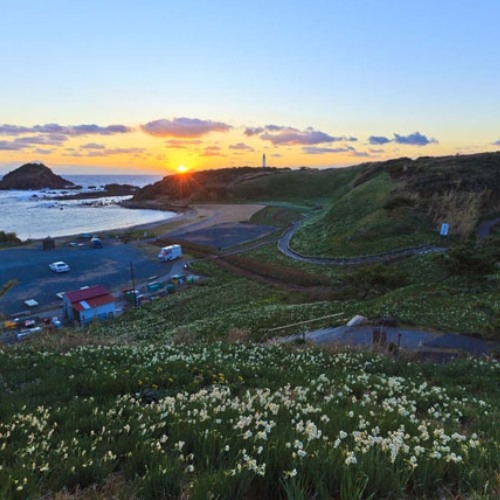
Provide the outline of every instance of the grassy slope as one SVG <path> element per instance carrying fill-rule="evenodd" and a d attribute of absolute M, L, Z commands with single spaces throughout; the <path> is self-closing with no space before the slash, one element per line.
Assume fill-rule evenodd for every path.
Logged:
<path fill-rule="evenodd" d="M 396 185 L 387 172 L 382 171 L 364 182 L 353 187 L 349 190 L 335 193 L 330 199 L 324 210 L 301 227 L 292 241 L 292 247 L 301 254 L 336 257 L 347 257 L 367 255 L 429 243 L 443 244 L 436 235 L 437 231 L 426 217 L 417 213 L 408 206 L 400 206 L 389 208 Z"/>
<path fill-rule="evenodd" d="M 255 200 L 281 200 L 317 203 L 329 199 L 335 193 L 345 190 L 359 172 L 360 166 L 340 169 L 286 171 L 273 175 L 265 176 L 234 185 L 231 190 L 231 196 L 236 199 Z"/>
<path fill-rule="evenodd" d="M 460 360 L 443 367 L 394 360 L 371 353 L 334 353 L 253 345 L 208 343 L 179 346 L 151 342 L 133 345 L 113 344 L 101 346 L 88 345 L 67 350 L 27 344 L 7 350 L 0 349 L 1 382 L 0 405 L 0 495 L 4 498 L 70 498 L 68 491 L 78 491 L 78 498 L 300 498 L 316 496 L 320 498 L 492 498 L 499 493 L 499 386 L 500 364 L 491 362 Z"/>
<path fill-rule="evenodd" d="M 416 365 L 405 359 L 398 362 L 371 354 L 316 353 L 245 345 L 218 345 L 214 340 L 261 340 L 279 334 L 271 329 L 342 312 L 348 317 L 360 313 L 372 318 L 392 314 L 405 322 L 448 330 L 497 335 L 500 315 L 500 273 L 483 276 L 449 276 L 433 255 L 420 256 L 376 268 L 325 268 L 289 261 L 271 245 L 245 252 L 246 258 L 330 280 L 333 300 L 314 300 L 302 293 L 270 287 L 220 269 L 209 261 L 195 263 L 195 271 L 206 276 L 204 283 L 130 311 L 118 321 L 93 325 L 86 334 L 62 332 L 34 343 L 0 349 L 0 495 L 7 498 L 24 498 L 97 484 L 103 497 L 160 498 L 168 492 L 175 498 L 205 498 L 210 491 L 215 497 L 254 498 L 275 495 L 351 498 L 361 496 L 416 498 L 471 496 L 493 497 L 500 492 L 498 473 L 499 420 L 498 362 L 460 360 L 447 366 Z M 309 252 L 322 244 L 325 252 L 332 241 L 351 243 L 357 252 L 407 244 L 409 233 L 392 234 L 388 227 L 414 220 L 403 205 L 390 214 L 385 208 L 395 185 L 385 172 L 376 172 L 355 185 L 356 169 L 321 174 L 307 173 L 312 183 L 304 190 L 305 180 L 286 173 L 250 181 L 239 186 L 241 199 L 262 188 L 263 200 L 279 185 L 284 199 L 323 206 L 297 241 Z M 255 221 L 285 223 L 298 215 L 281 204 L 255 216 Z M 357 446 L 367 438 L 366 432 L 377 434 L 365 453 Z M 418 219 L 412 227 L 426 235 L 426 222 Z M 312 323 L 312 328 L 335 324 L 335 318 Z M 146 404 L 147 398 L 164 398 L 159 405 Z M 171 347 L 174 338 L 193 345 Z M 299 327 L 278 331 L 285 334 L 303 330 Z M 93 342 L 102 347 L 76 347 Z M 358 463 L 348 463 L 353 452 Z M 318 439 L 318 428 L 327 440 Z M 427 428 L 432 438 L 424 439 Z M 397 450 L 393 461 L 390 450 Z"/>

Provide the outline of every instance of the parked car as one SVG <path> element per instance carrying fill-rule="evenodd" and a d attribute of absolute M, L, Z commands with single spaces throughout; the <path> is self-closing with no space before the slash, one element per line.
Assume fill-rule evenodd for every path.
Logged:
<path fill-rule="evenodd" d="M 52 317 L 52 325 L 56 328 L 60 328 L 62 327 L 62 323 L 60 319 L 57 317 Z"/>
<path fill-rule="evenodd" d="M 54 262 L 49 265 L 50 270 L 57 273 L 64 272 L 68 272 L 70 269 L 69 265 L 62 261 L 56 261 L 58 262 Z"/>

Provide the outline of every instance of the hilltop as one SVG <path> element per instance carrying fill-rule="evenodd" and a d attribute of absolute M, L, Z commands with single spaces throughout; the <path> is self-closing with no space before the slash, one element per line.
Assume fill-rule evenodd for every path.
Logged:
<path fill-rule="evenodd" d="M 321 223 L 324 235 L 328 238 L 335 222 L 339 220 L 339 209 L 344 210 L 347 217 L 356 219 L 359 224 L 357 237 L 373 239 L 373 234 L 387 231 L 387 227 L 397 228 L 397 232 L 407 234 L 425 226 L 434 230 L 443 222 L 447 222 L 455 235 L 468 236 L 480 221 L 500 211 L 500 153 L 483 153 L 471 155 L 461 155 L 438 157 L 402 158 L 381 162 L 371 162 L 345 168 L 313 169 L 303 167 L 297 170 L 274 168 L 262 168 L 244 167 L 202 171 L 185 174 L 170 175 L 155 183 L 138 190 L 132 202 L 148 202 L 180 204 L 203 202 L 294 201 L 316 206 L 324 206 Z M 346 238 L 354 236 L 346 233 Z"/>
<path fill-rule="evenodd" d="M 75 187 L 74 183 L 60 176 L 53 173 L 50 168 L 40 163 L 28 163 L 6 174 L 0 182 L 0 189 L 3 190 L 13 189 L 18 190 L 25 190 L 49 188 L 54 189 L 62 189 Z"/>

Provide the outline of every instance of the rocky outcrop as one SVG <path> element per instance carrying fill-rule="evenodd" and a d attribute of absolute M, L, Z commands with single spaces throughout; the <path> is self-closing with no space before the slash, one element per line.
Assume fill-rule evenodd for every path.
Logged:
<path fill-rule="evenodd" d="M 40 163 L 28 163 L 6 174 L 0 182 L 0 189 L 5 190 L 11 189 L 18 190 L 28 190 L 48 188 L 55 189 L 60 189 L 71 188 L 75 186 L 71 181 L 65 179 L 60 176 L 55 174 L 47 167 Z"/>
<path fill-rule="evenodd" d="M 112 196 L 120 196 L 133 195 L 140 189 L 136 186 L 125 184 L 121 184 L 114 183 L 110 184 L 106 184 L 104 187 L 106 194 Z"/>

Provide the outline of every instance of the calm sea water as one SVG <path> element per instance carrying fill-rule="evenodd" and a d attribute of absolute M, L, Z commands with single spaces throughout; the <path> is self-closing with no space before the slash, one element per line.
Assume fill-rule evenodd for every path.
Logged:
<path fill-rule="evenodd" d="M 174 212 L 122 208 L 116 203 L 131 197 L 110 197 L 87 200 L 71 200 L 55 201 L 53 197 L 62 193 L 58 190 L 26 191 L 0 191 L 0 231 L 15 232 L 21 240 L 71 235 L 123 228 L 164 220 L 174 216 Z M 127 184 L 142 187 L 160 180 L 162 176 L 142 175 L 63 175 L 64 178 L 82 186 L 83 191 L 100 188 L 109 183 Z M 73 195 L 76 191 L 65 191 Z"/>

